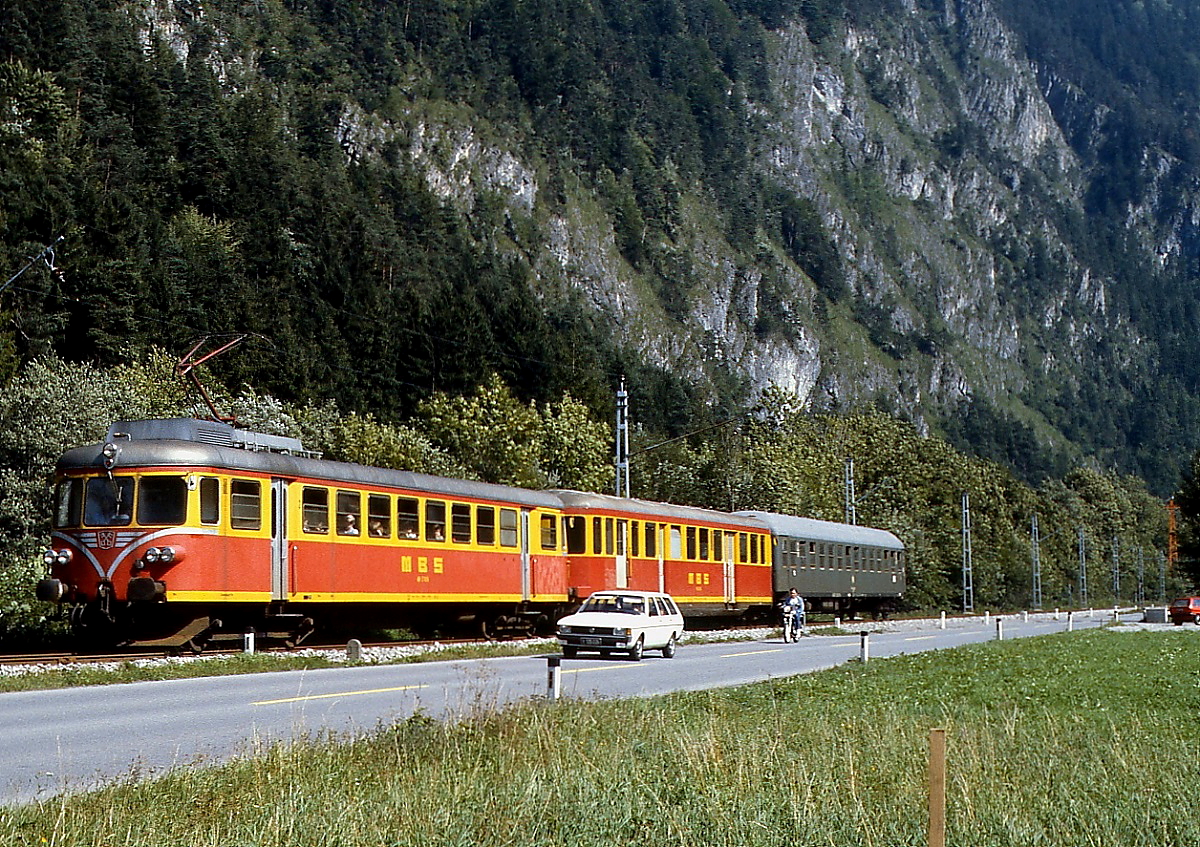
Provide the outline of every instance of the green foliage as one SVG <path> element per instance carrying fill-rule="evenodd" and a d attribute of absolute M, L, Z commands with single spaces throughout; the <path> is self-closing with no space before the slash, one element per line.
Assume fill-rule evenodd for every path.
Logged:
<path fill-rule="evenodd" d="M 566 393 L 560 401 L 544 405 L 539 411 L 540 433 L 540 450 L 539 467 L 549 487 L 598 492 L 607 490 L 612 483 L 613 471 L 608 455 L 612 447 L 612 434 L 607 426 L 593 419 L 585 406 Z"/>

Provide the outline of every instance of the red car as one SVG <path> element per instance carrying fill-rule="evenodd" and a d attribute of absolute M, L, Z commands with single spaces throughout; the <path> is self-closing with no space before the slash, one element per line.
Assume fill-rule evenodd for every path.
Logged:
<path fill-rule="evenodd" d="M 1187 622 L 1200 622 L 1200 596 L 1178 598 L 1172 601 L 1169 611 L 1172 622 L 1177 626 Z"/>

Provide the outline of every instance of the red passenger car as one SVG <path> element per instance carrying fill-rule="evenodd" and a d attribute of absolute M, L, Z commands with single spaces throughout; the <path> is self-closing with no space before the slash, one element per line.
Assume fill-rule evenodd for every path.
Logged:
<path fill-rule="evenodd" d="M 598 589 L 621 588 L 670 593 L 686 616 L 739 615 L 755 607 L 771 608 L 772 599 L 770 532 L 761 521 L 710 510 L 580 492 L 558 491 L 563 507 L 571 592 L 581 600 Z"/>

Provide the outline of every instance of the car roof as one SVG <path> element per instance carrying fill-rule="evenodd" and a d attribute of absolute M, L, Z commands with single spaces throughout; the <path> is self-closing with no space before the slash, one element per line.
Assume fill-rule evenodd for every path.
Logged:
<path fill-rule="evenodd" d="M 588 597 L 617 595 L 624 596 L 651 597 L 669 597 L 670 595 L 663 592 L 657 592 L 629 589 L 606 589 L 594 592 Z"/>

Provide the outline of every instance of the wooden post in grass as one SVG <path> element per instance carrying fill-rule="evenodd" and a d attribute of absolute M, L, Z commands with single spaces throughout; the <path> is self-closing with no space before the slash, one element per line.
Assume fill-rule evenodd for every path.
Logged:
<path fill-rule="evenodd" d="M 945 729 L 937 728 L 931 730 L 930 737 L 929 782 L 929 830 L 928 841 L 929 847 L 945 847 L 946 791 L 946 764 Z"/>

